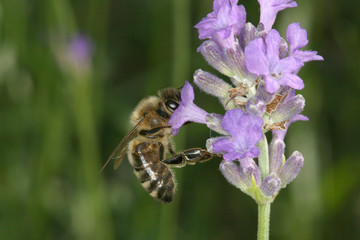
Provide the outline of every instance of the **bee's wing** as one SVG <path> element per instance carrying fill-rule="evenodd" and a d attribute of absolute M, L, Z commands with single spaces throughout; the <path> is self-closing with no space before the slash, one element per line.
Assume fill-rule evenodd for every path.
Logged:
<path fill-rule="evenodd" d="M 139 126 L 140 126 L 144 119 L 144 116 L 130 131 L 121 141 L 109 157 L 104 165 L 100 171 L 100 174 L 112 159 L 114 159 L 115 160 L 114 165 L 114 169 L 116 169 L 119 167 L 123 160 L 127 152 L 128 143 L 137 136 L 137 132 L 136 131 Z"/>
<path fill-rule="evenodd" d="M 110 159 L 114 159 L 114 168 L 115 170 L 120 166 L 124 159 L 127 153 L 128 144 L 137 134 L 135 130 L 134 132 L 130 133 L 122 140 L 109 158 Z"/>

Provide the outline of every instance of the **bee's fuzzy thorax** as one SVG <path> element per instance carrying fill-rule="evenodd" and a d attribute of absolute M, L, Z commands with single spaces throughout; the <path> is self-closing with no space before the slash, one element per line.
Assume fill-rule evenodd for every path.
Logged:
<path fill-rule="evenodd" d="M 136 107 L 131 116 L 130 121 L 131 125 L 133 126 L 138 123 L 140 119 L 144 116 L 144 114 L 155 110 L 153 109 L 157 109 L 158 104 L 160 103 L 160 99 L 157 97 L 153 96 L 149 96 L 141 100 Z"/>

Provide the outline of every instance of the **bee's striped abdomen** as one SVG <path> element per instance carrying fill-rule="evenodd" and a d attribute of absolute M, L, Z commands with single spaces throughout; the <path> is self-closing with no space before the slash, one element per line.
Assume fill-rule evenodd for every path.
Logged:
<path fill-rule="evenodd" d="M 168 203 L 172 202 L 173 194 L 174 196 L 175 187 L 172 173 L 168 167 L 159 160 L 163 160 L 164 150 L 162 143 L 141 143 L 136 145 L 133 152 L 131 153 L 130 162 L 134 169 L 135 174 L 136 174 L 145 190 L 153 197 L 164 202 Z"/>

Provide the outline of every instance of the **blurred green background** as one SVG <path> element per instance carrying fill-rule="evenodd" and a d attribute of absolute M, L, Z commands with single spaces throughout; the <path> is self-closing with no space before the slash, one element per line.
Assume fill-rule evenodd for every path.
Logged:
<path fill-rule="evenodd" d="M 199 68 L 216 73 L 195 50 L 201 43 L 193 26 L 212 9 L 212 0 L 101 0 L 0 0 L 0 239 L 103 239 L 160 240 L 191 239 L 256 239 L 257 207 L 252 199 L 227 183 L 218 169 L 220 159 L 176 170 L 178 188 L 173 205 L 165 205 L 153 200 L 142 188 L 127 161 L 115 172 L 110 166 L 99 176 L 98 171 L 112 151 L 129 129 L 128 119 L 137 102 L 145 96 L 155 94 L 157 90 L 169 86 L 180 87 Z M 300 73 L 306 86 L 301 92 L 308 102 L 304 112 L 312 120 L 293 124 L 286 139 L 288 156 L 295 150 L 301 151 L 305 158 L 305 164 L 298 178 L 280 193 L 272 205 L 270 239 L 360 239 L 360 155 L 359 150 L 360 90 L 360 24 L 358 14 L 360 2 L 355 0 L 342 1 L 304 0 L 298 2 L 299 7 L 280 12 L 275 25 L 284 36 L 288 24 L 299 21 L 308 30 L 309 48 L 318 51 L 326 61 L 307 63 Z M 92 42 L 92 60 L 81 66 L 72 63 L 66 44 L 76 34 L 86 34 Z M 203 147 L 210 133 L 207 127 L 191 124 L 181 130 L 176 139 L 179 150 L 189 147 Z M 195 89 L 197 104 L 210 112 L 223 112 L 217 100 Z M 239 1 L 246 6 L 248 21 L 258 24 L 259 7 L 256 0 Z"/>

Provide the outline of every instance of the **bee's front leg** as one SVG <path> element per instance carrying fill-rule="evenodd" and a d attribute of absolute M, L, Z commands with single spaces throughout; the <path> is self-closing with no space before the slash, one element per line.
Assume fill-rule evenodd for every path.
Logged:
<path fill-rule="evenodd" d="M 162 127 L 158 127 L 148 130 L 142 130 L 138 133 L 142 136 L 152 139 L 164 137 L 164 134 L 162 130 L 165 128 L 170 128 L 170 126 L 160 126 Z"/>
<path fill-rule="evenodd" d="M 160 160 L 164 163 L 174 167 L 182 167 L 186 165 L 186 164 L 190 164 L 192 165 L 197 163 L 198 162 L 205 162 L 209 160 L 215 156 L 218 156 L 215 154 L 213 154 L 203 149 L 199 148 L 193 148 L 184 151 L 178 154 L 174 155 L 174 157 L 162 160 Z"/>

